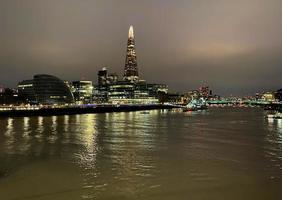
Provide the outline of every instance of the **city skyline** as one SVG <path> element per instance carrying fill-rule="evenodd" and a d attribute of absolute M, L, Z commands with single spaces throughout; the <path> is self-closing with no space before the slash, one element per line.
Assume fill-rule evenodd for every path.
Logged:
<path fill-rule="evenodd" d="M 126 42 L 126 31 L 131 24 L 134 26 L 138 39 L 137 47 L 138 51 L 138 65 L 140 69 L 140 77 L 151 82 L 160 82 L 168 84 L 170 89 L 174 91 L 187 91 L 202 85 L 209 85 L 218 93 L 224 95 L 232 94 L 237 95 L 253 94 L 260 91 L 276 90 L 281 88 L 282 60 L 282 43 L 280 39 L 282 27 L 280 22 L 282 2 L 252 0 L 231 2 L 221 1 L 179 1 L 175 2 L 161 1 L 148 2 L 124 1 L 117 3 L 113 1 L 66 1 L 62 0 L 45 2 L 27 1 L 23 4 L 18 1 L 5 1 L 0 3 L 1 14 L 0 23 L 2 27 L 0 34 L 1 41 L 0 54 L 0 84 L 14 88 L 18 81 L 26 79 L 35 74 L 52 74 L 67 80 L 75 80 L 83 78 L 96 81 L 96 73 L 102 66 L 106 66 L 113 71 L 118 72 L 121 77 L 124 64 L 124 46 Z"/>

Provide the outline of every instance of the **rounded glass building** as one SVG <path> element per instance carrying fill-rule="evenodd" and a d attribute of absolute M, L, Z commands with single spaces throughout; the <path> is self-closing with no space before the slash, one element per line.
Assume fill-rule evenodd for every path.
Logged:
<path fill-rule="evenodd" d="M 34 76 L 33 80 L 28 80 L 29 84 L 28 91 L 32 90 L 33 91 L 28 93 L 35 96 L 28 98 L 30 99 L 34 99 L 36 103 L 41 104 L 65 104 L 74 103 L 74 98 L 67 84 L 62 80 L 54 76 L 50 75 L 43 74 L 39 74 Z M 24 87 L 25 85 L 18 84 L 19 91 L 19 96 L 21 92 L 22 93 L 25 94 L 25 90 L 28 87 Z M 28 81 L 24 81 L 20 83 L 23 83 Z"/>

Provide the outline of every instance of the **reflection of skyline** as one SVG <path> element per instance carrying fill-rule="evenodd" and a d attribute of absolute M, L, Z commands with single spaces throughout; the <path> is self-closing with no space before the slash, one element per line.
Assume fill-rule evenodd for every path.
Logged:
<path fill-rule="evenodd" d="M 277 127 L 279 132 L 282 133 L 282 119 L 277 119 Z"/>
<path fill-rule="evenodd" d="M 83 145 L 83 149 L 87 152 L 93 152 L 98 149 L 101 150 L 106 149 L 115 152 L 127 145 L 133 146 L 137 149 L 145 148 L 150 149 L 154 149 L 154 141 L 157 135 L 152 134 L 153 128 L 158 128 L 160 127 L 154 126 L 154 118 L 160 116 L 160 111 L 150 111 L 150 114 L 142 114 L 138 112 L 102 114 L 97 115 L 93 114 L 85 115 L 41 117 L 8 118 L 0 122 L 5 125 L 1 132 L 3 138 L 2 141 L 4 149 L 8 150 L 17 151 L 20 153 L 24 153 L 34 147 L 38 146 L 42 143 L 46 145 L 46 149 L 48 149 L 47 145 L 54 143 L 54 145 L 63 145 L 72 142 L 75 144 Z M 277 143 L 281 143 L 282 127 L 282 119 L 267 119 L 268 130 L 276 136 Z M 150 132 L 147 131 L 146 126 L 150 126 Z M 22 146 L 29 146 L 28 150 L 24 148 Z M 99 148 L 99 145 L 107 145 L 104 147 Z"/>
<path fill-rule="evenodd" d="M 95 136 L 95 115 L 88 115 L 83 118 L 84 121 L 81 121 L 79 117 L 75 116 L 62 116 L 42 117 L 38 117 L 8 118 L 4 121 L 5 120 L 1 121 L 6 124 L 4 129 L 0 130 L 1 137 L 4 137 L 0 142 L 0 144 L 3 144 L 3 149 L 6 154 L 10 154 L 12 153 L 29 155 L 35 153 L 39 157 L 43 155 L 49 155 L 59 156 L 63 152 L 61 148 L 65 145 L 66 150 L 68 147 L 68 142 L 71 142 L 79 146 L 82 145 L 89 151 L 93 151 L 93 142 L 91 142 L 91 136 Z M 74 128 L 70 128 L 70 124 L 77 126 Z"/>
<path fill-rule="evenodd" d="M 117 187 L 113 189 L 118 193 L 125 189 L 128 195 L 134 195 L 138 188 L 143 186 L 138 184 L 138 181 L 146 177 L 151 177 L 156 168 L 154 161 L 151 158 L 146 152 L 150 149 L 154 149 L 157 126 L 151 126 L 150 125 L 155 123 L 160 113 L 159 111 L 150 111 L 150 114 L 141 114 L 141 112 L 117 113 L 105 114 L 99 116 L 99 121 L 97 121 L 98 140 L 99 152 L 99 166 L 105 166 L 100 171 L 99 176 L 104 178 L 102 179 L 109 184 L 114 184 L 119 183 Z M 96 183 L 104 188 L 107 187 L 103 182 Z M 150 131 L 149 130 L 146 126 L 150 126 Z M 135 180 L 131 178 L 135 176 Z"/>
<path fill-rule="evenodd" d="M 267 122 L 269 130 L 273 132 L 273 131 L 281 134 L 278 135 L 282 134 L 282 119 L 267 118 Z"/>
<path fill-rule="evenodd" d="M 282 119 L 279 119 L 267 118 L 267 123 L 269 132 L 268 133 L 266 137 L 266 141 L 267 140 L 269 144 L 265 147 L 265 156 L 271 158 L 269 164 L 270 165 L 281 170 L 282 170 L 282 165 L 280 164 L 282 160 L 282 155 L 281 151 L 282 147 Z M 282 178 L 279 176 L 274 176 L 273 174 L 272 178 Z"/>
<path fill-rule="evenodd" d="M 29 158 L 33 158 L 33 162 L 48 159 L 66 159 L 77 164 L 83 170 L 84 183 L 84 187 L 88 188 L 94 185 L 101 185 L 101 189 L 106 187 L 103 182 L 97 184 L 97 177 L 105 176 L 109 182 L 122 182 L 127 187 L 128 193 L 134 193 L 139 186 L 129 181 L 130 177 L 135 177 L 139 180 L 145 177 L 150 177 L 152 172 L 155 168 L 154 163 L 150 157 L 144 153 L 150 149 L 154 149 L 155 140 L 158 136 L 156 134 L 158 126 L 156 121 L 160 115 L 160 111 L 150 111 L 149 115 L 138 112 L 122 113 L 77 115 L 45 117 L 30 117 L 13 119 L 11 118 L 6 120 L 6 128 L 3 133 L 5 139 L 0 141 L 0 145 L 4 144 L 2 153 L 6 156 L 4 161 L 9 165 L 9 162 L 30 163 Z M 18 158 L 7 158 L 11 153 Z M 117 192 L 123 188 L 116 188 Z M 111 171 L 111 176 L 107 175 Z"/>
<path fill-rule="evenodd" d="M 63 145 L 69 146 L 67 142 L 71 142 L 78 146 L 83 145 L 84 151 L 94 156 L 95 152 L 98 148 L 96 138 L 100 133 L 99 140 L 103 140 L 102 144 L 107 146 L 106 148 L 110 150 L 114 153 L 119 153 L 117 149 L 120 144 L 129 145 L 134 145 L 138 149 L 143 148 L 145 144 L 147 148 L 153 148 L 153 142 L 147 142 L 153 140 L 151 136 L 146 142 L 146 137 L 150 134 L 142 129 L 142 127 L 147 125 L 145 124 L 153 118 L 151 117 L 159 112 L 157 111 L 151 111 L 150 114 L 130 113 L 121 113 L 105 114 L 99 115 L 99 119 L 96 114 L 67 116 L 37 117 L 28 117 L 13 119 L 12 117 L 5 120 L 6 124 L 5 129 L 2 129 L 1 134 L 6 137 L 0 142 L 5 144 L 4 149 L 7 154 L 12 152 L 22 154 L 29 154 L 35 151 L 38 156 L 42 154 L 51 155 L 61 154 L 56 149 Z M 130 140 L 134 137 L 134 143 L 128 143 L 127 139 Z M 124 134 L 130 129 L 130 133 Z"/>
<path fill-rule="evenodd" d="M 267 136 L 267 140 L 272 143 L 275 141 L 276 146 L 273 146 L 273 144 L 271 148 L 276 150 L 277 149 L 281 149 L 282 147 L 282 119 L 278 119 L 268 118 L 267 121 L 269 133 Z M 282 153 L 281 155 L 281 161 L 282 159 Z"/>
<path fill-rule="evenodd" d="M 77 175 L 79 184 L 77 188 L 84 196 L 89 198 L 106 199 L 117 196 L 126 197 L 135 197 L 139 195 L 146 198 L 147 194 L 166 191 L 179 194 L 190 186 L 201 189 L 203 185 L 208 187 L 216 185 L 220 187 L 236 183 L 252 184 L 255 180 L 265 183 L 265 180 L 272 179 L 278 180 L 281 173 L 281 129 L 282 121 L 275 120 L 271 123 L 262 118 L 262 112 L 256 109 L 251 112 L 244 112 L 244 117 L 240 109 L 233 109 L 227 113 L 212 109 L 207 112 L 194 115 L 188 115 L 182 112 L 159 111 L 78 115 L 47 117 L 12 118 L 0 119 L 0 125 L 4 127 L 0 132 L 0 176 L 3 169 L 16 167 L 21 169 L 27 167 L 37 170 L 41 173 L 38 163 L 50 173 L 48 166 L 58 167 L 57 173 L 67 178 L 64 183 L 68 184 L 69 177 Z M 68 168 L 78 170 L 76 175 L 66 172 Z M 12 175 L 17 174 L 12 170 L 8 172 Z M 27 176 L 35 174 L 31 171 Z M 9 176 L 6 180 L 11 180 Z"/>

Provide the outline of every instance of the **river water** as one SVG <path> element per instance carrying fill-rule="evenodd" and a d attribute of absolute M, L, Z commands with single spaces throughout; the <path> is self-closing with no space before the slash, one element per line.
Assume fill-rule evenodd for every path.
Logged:
<path fill-rule="evenodd" d="M 204 199 L 235 199 L 282 199 L 282 120 L 268 120 L 264 118 L 263 110 L 256 108 L 213 108 L 203 112 L 185 113 L 178 110 L 164 110 L 145 112 L 76 115 L 68 116 L 34 117 L 12 118 L 0 118 L 0 200 L 24 200 L 28 199 L 49 200 L 62 200 L 97 199 L 101 200 L 124 199 L 146 199 L 166 200 L 189 199 L 193 200 Z"/>

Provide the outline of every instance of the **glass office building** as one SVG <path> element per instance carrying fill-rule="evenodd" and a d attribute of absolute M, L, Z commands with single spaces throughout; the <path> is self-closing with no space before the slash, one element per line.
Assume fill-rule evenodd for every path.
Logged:
<path fill-rule="evenodd" d="M 19 96 L 23 98 L 23 100 L 24 98 L 26 103 L 33 103 L 46 105 L 55 104 L 69 104 L 74 103 L 74 98 L 69 88 L 63 80 L 51 75 L 42 74 L 38 75 L 35 75 L 32 80 L 25 80 L 21 82 L 18 84 L 18 88 Z"/>
<path fill-rule="evenodd" d="M 92 103 L 93 95 L 93 85 L 92 81 L 73 81 L 72 84 L 72 92 L 74 96 L 74 98 L 77 104 L 78 103 L 84 104 L 87 103 Z"/>

